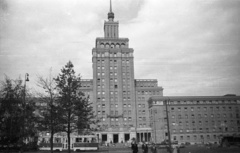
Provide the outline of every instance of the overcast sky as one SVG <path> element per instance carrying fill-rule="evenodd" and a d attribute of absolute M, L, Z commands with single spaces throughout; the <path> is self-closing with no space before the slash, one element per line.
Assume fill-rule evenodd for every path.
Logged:
<path fill-rule="evenodd" d="M 240 0 L 112 0 L 113 7 L 113 11 L 115 15 L 115 20 L 119 21 L 120 37 L 125 37 L 129 38 L 129 46 L 134 49 L 134 56 L 135 64 L 134 66 L 136 79 L 158 79 L 158 85 L 164 87 L 164 96 L 200 96 L 232 94 L 240 95 Z M 0 80 L 4 80 L 4 73 L 13 79 L 21 76 L 23 79 L 25 73 L 30 73 L 30 82 L 26 83 L 29 88 L 35 89 L 36 77 L 38 75 L 48 76 L 50 67 L 55 75 L 59 73 L 61 68 L 70 60 L 74 63 L 76 73 L 81 73 L 82 79 L 92 79 L 92 48 L 94 47 L 96 37 L 103 37 L 103 25 L 109 11 L 109 0 L 0 0 Z"/>

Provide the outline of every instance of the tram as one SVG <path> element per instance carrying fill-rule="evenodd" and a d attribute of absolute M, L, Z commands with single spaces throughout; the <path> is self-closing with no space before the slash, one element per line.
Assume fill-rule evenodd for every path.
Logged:
<path fill-rule="evenodd" d="M 99 149 L 98 140 L 96 135 L 79 135 L 75 133 L 74 133 L 70 135 L 70 139 L 71 139 L 70 143 L 71 147 L 70 145 L 71 150 L 75 151 L 92 150 L 97 150 Z M 63 132 L 55 134 L 54 133 L 53 142 L 53 150 L 57 151 L 61 151 L 69 149 L 68 148 L 68 143 L 67 134 Z M 50 133 L 46 132 L 43 132 L 39 134 L 38 143 L 39 150 L 51 150 L 50 139 Z"/>

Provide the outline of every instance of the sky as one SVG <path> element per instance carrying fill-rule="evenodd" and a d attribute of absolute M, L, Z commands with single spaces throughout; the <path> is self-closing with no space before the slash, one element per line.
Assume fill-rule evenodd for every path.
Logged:
<path fill-rule="evenodd" d="M 129 46 L 134 49 L 134 59 L 135 79 L 158 79 L 158 85 L 164 88 L 163 96 L 221 96 L 227 94 L 240 94 L 240 0 L 112 0 L 112 8 L 115 15 L 115 21 L 119 21 L 119 37 L 129 38 Z M 96 37 L 103 37 L 103 26 L 109 11 L 109 0 L 0 0 L 0 80 L 4 80 L 5 74 L 13 79 L 20 78 L 24 78 L 25 73 L 29 73 L 30 82 L 27 82 L 27 87 L 34 90 L 38 90 L 36 86 L 37 75 L 48 76 L 51 68 L 53 76 L 57 76 L 60 72 L 60 70 L 69 60 L 73 62 L 76 72 L 81 74 L 82 79 L 92 79 L 92 48 L 94 48 Z"/>

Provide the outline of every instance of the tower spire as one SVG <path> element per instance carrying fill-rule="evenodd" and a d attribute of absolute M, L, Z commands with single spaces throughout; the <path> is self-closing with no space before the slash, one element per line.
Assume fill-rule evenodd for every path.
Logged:
<path fill-rule="evenodd" d="M 110 1 L 110 12 L 112 12 L 112 5 L 111 0 Z"/>
<path fill-rule="evenodd" d="M 114 17 L 114 13 L 112 11 L 112 5 L 111 0 L 110 1 L 110 12 L 108 13 L 108 17 L 109 21 L 113 21 Z"/>

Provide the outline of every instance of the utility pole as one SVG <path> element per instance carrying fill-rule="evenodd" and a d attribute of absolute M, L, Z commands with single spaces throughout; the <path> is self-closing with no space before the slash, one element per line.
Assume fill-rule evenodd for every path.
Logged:
<path fill-rule="evenodd" d="M 169 152 L 172 153 L 171 141 L 170 130 L 169 122 L 168 109 L 169 97 L 165 102 L 166 111 L 167 123 L 168 136 L 169 148 Z"/>

